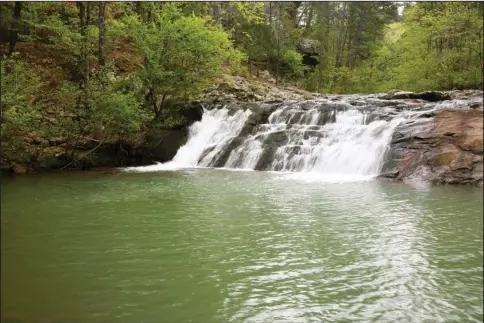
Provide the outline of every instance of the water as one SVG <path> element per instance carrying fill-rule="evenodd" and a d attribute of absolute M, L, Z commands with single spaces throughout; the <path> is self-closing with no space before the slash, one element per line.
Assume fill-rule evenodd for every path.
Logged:
<path fill-rule="evenodd" d="M 189 137 L 190 139 L 187 144 L 180 148 L 176 155 L 173 159 L 172 164 L 181 167 L 195 166 L 199 164 L 202 166 L 207 166 L 214 156 L 228 144 L 230 140 L 237 136 L 240 132 L 244 124 L 251 112 L 248 110 L 244 111 L 240 110 L 233 115 L 229 115 L 227 109 L 216 109 L 204 114 L 202 122 L 197 122 L 190 128 Z M 203 156 L 200 156 L 204 153 L 207 153 Z"/>
<path fill-rule="evenodd" d="M 238 172 L 208 169 L 187 169 L 176 171 L 110 174 L 88 173 L 18 177 L 2 183 L 1 250 L 1 322 L 248 322 L 483 322 L 483 189 L 463 187 L 436 187 L 420 189 L 403 184 L 375 180 L 340 184 L 305 180 L 304 173 Z"/>
<path fill-rule="evenodd" d="M 201 121 L 194 123 L 191 127 L 188 141 L 170 162 L 143 167 L 129 167 L 126 171 L 145 172 L 179 169 L 189 167 L 219 167 L 233 169 L 307 173 L 329 182 L 369 180 L 377 177 L 381 172 L 393 133 L 397 126 L 410 118 L 416 119 L 423 112 L 397 111 L 394 106 L 384 107 L 375 113 L 374 106 L 363 107 L 351 105 L 347 98 L 334 101 L 326 99 L 285 103 L 275 107 L 266 120 L 259 121 L 255 126 L 248 125 L 252 111 L 239 106 L 234 115 L 225 108 L 205 110 Z M 433 106 L 425 108 L 430 111 Z"/>

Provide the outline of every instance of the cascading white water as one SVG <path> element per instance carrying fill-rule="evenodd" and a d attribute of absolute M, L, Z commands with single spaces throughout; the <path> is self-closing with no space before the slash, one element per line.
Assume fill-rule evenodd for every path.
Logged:
<path fill-rule="evenodd" d="M 231 155 L 225 167 L 253 168 L 264 151 L 265 142 L 270 145 L 271 135 L 280 134 L 286 138 L 284 143 L 278 146 L 271 163 L 266 169 L 271 171 L 298 172 L 308 173 L 328 178 L 336 178 L 349 180 L 366 179 L 372 178 L 378 175 L 383 165 L 384 157 L 395 128 L 405 118 L 395 118 L 390 121 L 379 120 L 367 123 L 368 114 L 357 110 L 331 111 L 329 118 L 334 118 L 334 122 L 321 124 L 322 113 L 317 109 L 302 112 L 289 108 L 276 110 L 269 118 L 269 123 L 260 127 L 261 131 L 250 137 L 239 147 L 232 151 Z"/>
<path fill-rule="evenodd" d="M 179 150 L 171 162 L 179 167 L 194 166 L 208 166 L 213 157 L 219 152 L 234 138 L 239 134 L 251 112 L 250 110 L 238 110 L 234 115 L 230 116 L 228 109 L 223 109 L 205 110 L 201 121 L 194 124 L 190 129 L 188 142 L 182 147 Z M 203 157 L 201 155 L 209 149 L 212 149 Z"/>
<path fill-rule="evenodd" d="M 251 113 L 250 110 L 239 110 L 231 116 L 227 109 L 205 110 L 201 121 L 195 123 L 190 127 L 189 138 L 186 144 L 180 148 L 173 160 L 167 163 L 144 167 L 128 168 L 134 171 L 151 171 L 173 169 L 188 167 L 201 167 L 214 166 L 235 169 L 252 169 L 282 172 L 294 172 L 304 176 L 319 177 L 328 180 L 359 180 L 373 178 L 379 174 L 394 130 L 406 116 L 402 112 L 388 121 L 380 120 L 371 121 L 368 113 L 342 102 L 326 104 L 334 104 L 329 108 L 320 103 L 304 107 L 297 103 L 289 103 L 275 110 L 269 117 L 267 123 L 255 126 L 250 134 L 245 134 L 231 145 L 232 141 L 240 134 Z"/>
<path fill-rule="evenodd" d="M 208 166 L 213 157 L 222 150 L 235 137 L 239 134 L 252 111 L 248 110 L 238 110 L 234 115 L 229 115 L 229 111 L 224 108 L 220 109 L 204 110 L 202 120 L 194 123 L 189 130 L 189 137 L 187 143 L 178 150 L 172 161 L 166 163 L 140 167 L 129 167 L 124 170 L 139 172 L 148 172 L 162 170 L 168 170 L 189 167 L 203 166 Z"/>

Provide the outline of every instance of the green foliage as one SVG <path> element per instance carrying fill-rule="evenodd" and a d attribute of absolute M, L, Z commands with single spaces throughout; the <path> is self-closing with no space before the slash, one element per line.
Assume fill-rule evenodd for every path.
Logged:
<path fill-rule="evenodd" d="M 324 57 L 313 72 L 307 75 L 305 85 L 309 89 L 327 92 L 347 93 L 364 92 L 385 92 L 395 88 L 412 91 L 422 91 L 430 89 L 443 90 L 457 88 L 470 88 L 482 85 L 482 3 L 462 3 L 458 2 L 438 3 L 419 3 L 406 6 L 403 20 L 396 19 L 394 3 L 376 3 L 315 4 L 316 20 L 312 37 L 320 41 L 319 57 Z M 338 19 L 330 20 L 335 15 Z M 323 5 L 329 7 L 321 10 Z"/>
<path fill-rule="evenodd" d="M 137 97 L 135 92 L 128 91 L 123 81 L 115 79 L 108 79 L 106 86 L 101 86 L 99 81 L 95 80 L 90 83 L 91 89 L 88 104 L 90 109 L 89 114 L 89 118 L 91 119 L 90 126 L 94 128 L 95 126 L 102 125 L 104 135 L 108 137 L 129 135 L 135 133 L 141 129 L 143 123 L 148 120 L 149 116 L 141 110 L 141 103 Z"/>
<path fill-rule="evenodd" d="M 35 103 L 35 96 L 42 85 L 41 80 L 31 73 L 31 68 L 15 55 L 8 60 L 5 56 L 2 60 L 1 69 L 1 100 L 2 118 L 1 122 L 2 144 L 2 160 L 10 160 L 20 155 L 25 154 L 25 146 L 24 139 L 32 131 L 38 130 L 39 126 L 39 105 Z"/>
<path fill-rule="evenodd" d="M 396 40 L 389 36 L 372 60 L 377 63 L 377 70 L 381 75 L 375 82 L 375 87 L 369 90 L 377 89 L 383 91 L 387 91 L 393 88 L 398 88 L 413 91 L 421 91 L 429 89 L 445 89 L 474 87 L 482 83 L 482 18 L 479 14 L 479 4 L 450 2 L 431 5 L 425 4 L 417 4 L 407 9 L 402 23 L 403 31 L 398 32 L 402 35 Z M 391 28 L 388 33 L 394 33 Z"/>
<path fill-rule="evenodd" d="M 24 133 L 28 128 L 33 126 L 37 119 L 37 106 L 33 102 L 33 98 L 42 84 L 39 78 L 31 74 L 31 68 L 25 63 L 19 60 L 17 56 L 10 59 L 4 57 L 1 66 L 1 78 L 2 128 L 2 132 L 7 138 L 10 133 Z"/>
<path fill-rule="evenodd" d="M 10 41 L 18 53 L 2 61 L 2 136 L 7 148 L 6 159 L 19 153 L 28 154 L 24 139 L 30 142 L 33 135 L 48 138 L 66 137 L 65 154 L 72 156 L 82 138 L 113 140 L 120 137 L 134 137 L 149 126 L 178 127 L 185 123 L 180 103 L 200 95 L 203 89 L 225 73 L 245 75 L 249 72 L 255 74 L 262 70 L 269 70 L 278 83 L 289 82 L 313 91 L 344 93 L 367 92 L 384 92 L 395 88 L 414 91 L 434 89 L 471 88 L 482 87 L 483 53 L 482 2 L 430 2 L 406 3 L 403 18 L 397 15 L 398 2 L 107 2 L 103 16 L 98 3 L 79 2 L 22 2 L 20 19 L 14 2 L 6 2 L 2 7 L 0 23 L 3 31 L 2 48 L 7 55 Z M 314 66 L 304 65 L 301 47 L 303 40 L 311 44 L 305 60 L 310 56 L 316 59 Z"/>
<path fill-rule="evenodd" d="M 285 75 L 288 79 L 297 80 L 303 77 L 305 72 L 307 68 L 302 62 L 302 55 L 293 49 L 289 49 L 284 52 L 282 56 L 281 63 L 285 65 L 287 68 Z"/>
<path fill-rule="evenodd" d="M 212 79 L 222 74 L 222 68 L 224 64 L 235 66 L 240 65 L 240 60 L 244 58 L 238 51 L 234 50 L 227 34 L 220 26 L 204 18 L 192 16 L 186 17 L 182 16 L 176 5 L 169 3 L 163 5 L 163 10 L 154 10 L 155 20 L 150 24 L 144 24 L 134 16 L 129 17 L 126 21 L 127 32 L 129 32 L 144 59 L 144 63 L 138 74 L 145 86 L 153 92 L 156 97 L 151 103 L 155 108 L 155 112 L 161 108 L 158 103 L 160 97 L 182 100 L 198 95 L 203 88 L 207 86 Z"/>

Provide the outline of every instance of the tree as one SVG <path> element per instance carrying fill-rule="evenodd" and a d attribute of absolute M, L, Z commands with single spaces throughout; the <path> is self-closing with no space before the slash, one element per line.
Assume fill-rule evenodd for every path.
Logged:
<path fill-rule="evenodd" d="M 16 50 L 16 44 L 18 36 L 20 22 L 20 18 L 22 6 L 22 2 L 16 1 L 14 7 L 12 23 L 11 24 L 10 35 L 9 56 L 11 56 Z"/>
<path fill-rule="evenodd" d="M 105 65 L 105 10 L 106 4 L 103 0 L 98 3 L 99 7 L 99 52 L 98 56 L 99 64 L 100 68 L 103 68 Z"/>
<path fill-rule="evenodd" d="M 209 20 L 194 16 L 186 17 L 182 16 L 178 7 L 174 4 L 166 3 L 161 11 L 158 7 L 153 10 L 154 21 L 150 24 L 144 24 L 135 17 L 131 16 L 126 22 L 126 32 L 130 33 L 144 59 L 143 67 L 139 70 L 138 74 L 147 90 L 146 101 L 151 108 L 155 118 L 159 118 L 168 99 L 184 101 L 191 97 L 198 95 L 211 79 L 221 75 L 223 65 L 227 63 L 239 64 L 241 58 L 240 53 L 234 50 L 228 36 L 220 26 Z"/>
<path fill-rule="evenodd" d="M 483 3 L 451 3 L 419 3 L 407 8 L 401 25 L 403 32 L 398 39 L 388 42 L 384 45 L 386 49 L 380 52 L 385 54 L 387 61 L 392 61 L 383 69 L 389 76 L 380 87 L 381 89 L 398 88 L 417 91 L 428 89 L 446 89 L 475 87 L 482 83 L 482 39 L 483 35 L 482 26 L 482 16 L 478 15 Z"/>
<path fill-rule="evenodd" d="M 1 65 L 1 105 L 2 115 L 1 122 L 2 144 L 2 162 L 15 159 L 18 156 L 23 156 L 23 161 L 28 162 L 28 157 L 30 153 L 27 149 L 24 141 L 28 134 L 39 129 L 40 124 L 38 119 L 39 105 L 33 100 L 35 95 L 42 85 L 41 79 L 30 73 L 31 67 L 20 60 L 18 56 L 14 53 L 9 59 L 3 59 Z M 6 74 L 6 69 L 9 64 L 14 64 L 16 68 Z"/>

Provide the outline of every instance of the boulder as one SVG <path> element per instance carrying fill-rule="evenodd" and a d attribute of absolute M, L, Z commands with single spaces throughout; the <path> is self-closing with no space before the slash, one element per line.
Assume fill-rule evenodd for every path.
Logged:
<path fill-rule="evenodd" d="M 393 136 L 391 146 L 381 176 L 401 180 L 419 180 L 433 183 L 450 184 L 467 184 L 482 185 L 483 179 L 483 110 L 467 109 L 444 109 L 435 112 L 435 116 L 428 118 L 423 118 L 401 124 L 396 130 Z"/>
<path fill-rule="evenodd" d="M 296 49 L 302 54 L 308 55 L 310 56 L 314 56 L 318 55 L 319 40 L 315 40 L 306 38 L 302 38 L 300 42 L 296 45 Z"/>
<path fill-rule="evenodd" d="M 11 166 L 10 170 L 11 168 L 12 173 L 22 175 L 27 174 L 27 169 L 23 166 L 16 164 L 12 166 Z"/>
<path fill-rule="evenodd" d="M 234 76 L 226 75 L 221 79 L 219 83 L 206 88 L 202 96 L 197 101 L 211 104 L 223 103 L 245 102 L 280 102 L 288 100 L 303 100 L 312 94 L 309 92 L 287 87 L 278 86 L 274 85 L 275 81 L 268 71 L 262 71 L 260 80 L 250 80 L 240 76 Z"/>
<path fill-rule="evenodd" d="M 166 162 L 171 160 L 176 154 L 179 148 L 186 143 L 188 136 L 188 131 L 187 127 L 182 129 L 152 129 L 146 136 L 146 142 L 141 149 L 142 153 L 146 159 L 158 162 Z"/>
<path fill-rule="evenodd" d="M 451 100 L 453 96 L 449 93 L 440 91 L 427 91 L 419 93 L 410 92 L 406 91 L 395 91 L 395 90 L 382 97 L 382 98 L 390 100 L 409 99 L 419 99 L 432 102 L 442 101 L 447 100 Z"/>
<path fill-rule="evenodd" d="M 260 73 L 261 80 L 262 79 L 269 82 L 274 84 L 276 83 L 275 79 L 271 76 L 270 72 L 266 70 L 265 70 Z"/>

